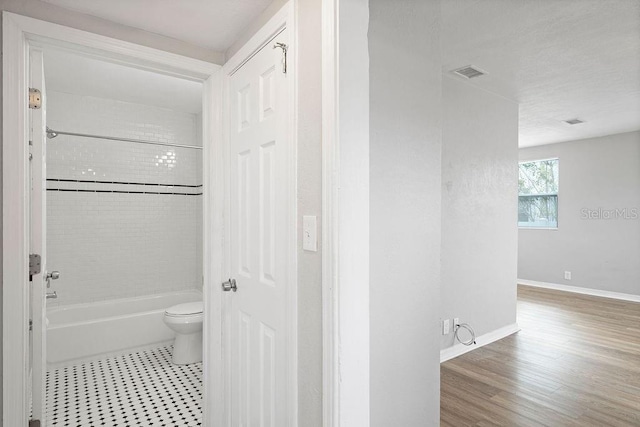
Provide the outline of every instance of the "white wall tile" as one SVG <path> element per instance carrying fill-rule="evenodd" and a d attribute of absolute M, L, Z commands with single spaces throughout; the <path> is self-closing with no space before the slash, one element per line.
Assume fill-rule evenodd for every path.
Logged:
<path fill-rule="evenodd" d="M 98 193 L 47 191 L 48 269 L 61 271 L 61 278 L 51 285 L 59 294 L 58 304 L 67 304 L 151 294 L 200 287 L 202 271 L 202 196 L 192 195 Z M 194 185 L 201 185 L 201 151 L 181 148 L 171 148 L 60 135 L 47 143 L 47 178 L 55 179 L 93 180 L 97 181 Z M 140 138 L 199 146 L 196 115 L 165 109 L 110 100 L 50 92 L 47 99 L 47 125 L 55 130 L 132 138 Z M 132 191 L 144 190 L 201 193 L 201 188 L 135 186 L 50 182 L 49 188 L 117 190 L 127 187 Z"/>

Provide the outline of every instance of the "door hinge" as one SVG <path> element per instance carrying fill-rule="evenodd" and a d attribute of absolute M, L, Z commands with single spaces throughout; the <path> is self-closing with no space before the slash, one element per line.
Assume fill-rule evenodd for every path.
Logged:
<path fill-rule="evenodd" d="M 41 91 L 38 89 L 33 88 L 29 88 L 29 92 L 28 96 L 29 106 L 30 109 L 40 109 L 42 106 L 42 98 Z"/>
<path fill-rule="evenodd" d="M 283 43 L 278 42 L 276 42 L 272 49 L 281 48 L 283 52 L 282 67 L 282 71 L 285 75 L 287 72 L 287 57 L 288 45 Z"/>
<path fill-rule="evenodd" d="M 29 275 L 32 276 L 40 273 L 41 271 L 41 256 L 38 254 L 30 254 L 29 257 Z"/>
<path fill-rule="evenodd" d="M 34 419 L 30 420 L 29 419 L 29 423 L 28 427 L 40 427 L 41 425 L 41 424 L 40 420 Z"/>

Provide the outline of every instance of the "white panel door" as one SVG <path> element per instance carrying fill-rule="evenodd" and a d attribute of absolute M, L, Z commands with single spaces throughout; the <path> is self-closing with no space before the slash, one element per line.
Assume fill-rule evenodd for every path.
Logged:
<path fill-rule="evenodd" d="M 283 72 L 283 51 L 279 48 L 273 49 L 275 43 L 288 43 L 286 29 L 232 75 L 229 82 L 230 204 L 230 260 L 231 276 L 237 282 L 237 291 L 225 294 L 230 332 L 231 396 L 231 426 L 281 427 L 286 425 L 286 401 L 285 387 L 287 368 L 286 350 L 287 224 L 287 114 L 287 89 L 286 76 Z"/>
<path fill-rule="evenodd" d="M 46 96 L 44 76 L 43 52 L 35 48 L 30 48 L 29 57 L 30 87 L 39 89 L 41 93 L 42 105 L 41 109 L 30 109 L 30 152 L 32 157 L 30 162 L 31 182 L 30 215 L 30 253 L 41 255 L 41 273 L 31 277 L 30 288 L 30 314 L 32 322 L 32 327 L 30 339 L 31 392 L 32 404 L 32 419 L 40 420 L 43 427 L 45 422 L 45 414 L 46 336 L 46 307 L 45 303 L 46 283 L 46 179 Z"/>

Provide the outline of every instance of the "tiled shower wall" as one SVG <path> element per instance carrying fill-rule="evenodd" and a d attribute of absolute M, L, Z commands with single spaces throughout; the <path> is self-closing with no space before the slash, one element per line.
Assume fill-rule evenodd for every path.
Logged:
<path fill-rule="evenodd" d="M 61 271 L 60 279 L 52 283 L 52 290 L 57 290 L 58 298 L 47 304 L 62 305 L 154 294 L 202 287 L 202 151 L 60 135 L 47 143 L 47 268 Z M 194 114 L 112 100 L 47 91 L 47 125 L 54 130 L 157 141 L 188 145 L 202 145 L 198 130 L 199 118 Z"/>

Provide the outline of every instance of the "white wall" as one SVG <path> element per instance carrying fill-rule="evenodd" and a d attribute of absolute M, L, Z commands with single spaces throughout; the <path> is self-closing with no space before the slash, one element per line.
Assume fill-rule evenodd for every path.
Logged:
<path fill-rule="evenodd" d="M 318 252 L 310 252 L 302 250 L 302 215 L 316 215 L 318 219 L 318 235 L 321 236 L 321 222 L 322 199 L 321 182 L 322 175 L 321 160 L 322 156 L 321 133 L 322 115 L 321 92 L 321 0 L 298 0 L 296 11 L 298 34 L 298 107 L 297 111 L 298 125 L 297 145 L 298 177 L 297 187 L 298 199 L 298 340 L 298 409 L 300 426 L 322 426 L 322 263 L 321 242 L 318 242 Z"/>
<path fill-rule="evenodd" d="M 329 87 L 328 105 L 324 111 L 330 118 L 336 117 L 336 141 L 326 149 L 325 155 L 335 161 L 326 172 L 335 187 L 325 189 L 334 204 L 330 206 L 332 218 L 327 219 L 331 226 L 327 233 L 332 235 L 329 243 L 337 252 L 337 258 L 325 260 L 334 264 L 331 273 L 338 275 L 332 295 L 337 299 L 337 312 L 331 314 L 340 320 L 336 330 L 331 331 L 338 340 L 327 351 L 333 352 L 337 359 L 333 375 L 339 377 L 339 402 L 335 402 L 339 425 L 365 427 L 370 425 L 371 412 L 370 329 L 370 198 L 370 74 L 369 47 L 367 33 L 369 26 L 369 0 L 335 1 L 336 50 L 337 62 L 324 69 L 330 75 L 335 71 L 335 82 L 337 93 L 331 93 L 335 88 Z M 333 95 L 336 99 L 335 113 L 330 99 Z"/>
<path fill-rule="evenodd" d="M 52 306 L 200 288 L 202 272 L 201 224 L 202 218 L 202 182 L 201 151 L 58 135 L 47 143 L 47 234 L 48 270 L 60 270 L 61 278 L 51 283 L 59 298 L 50 302 Z M 197 139 L 197 118 L 194 114 L 112 100 L 47 91 L 47 125 L 55 130 L 192 145 L 202 145 Z M 148 184 L 185 185 L 181 187 L 156 186 Z M 140 194 L 127 192 L 160 192 L 165 194 Z M 77 192 L 68 190 L 94 190 L 99 192 Z"/>
<path fill-rule="evenodd" d="M 443 101 L 444 107 L 442 169 L 442 264 L 441 315 L 443 319 L 458 317 L 462 323 L 470 323 L 478 336 L 514 324 L 516 320 L 517 205 L 518 121 L 518 105 L 514 102 L 475 87 L 452 76 L 443 78 Z M 456 344 L 451 332 L 441 338 L 442 349 Z"/>
<path fill-rule="evenodd" d="M 440 48 L 440 3 L 436 1 L 406 1 L 370 0 L 369 52 L 370 56 L 370 213 L 371 239 L 370 257 L 371 411 L 371 427 L 386 426 L 421 427 L 439 425 L 439 343 L 438 328 L 440 292 L 441 165 L 442 67 Z"/>
<path fill-rule="evenodd" d="M 640 212 L 640 131 L 602 137 L 534 147 L 520 150 L 520 161 L 559 157 L 559 213 L 557 230 L 519 229 L 518 277 L 522 279 L 636 295 L 640 295 Z M 607 219 L 607 211 L 627 208 L 627 215 Z M 572 280 L 564 280 L 564 271 L 572 271 Z M 586 209 L 594 211 L 590 220 Z"/>

